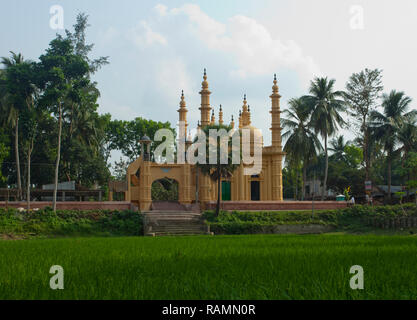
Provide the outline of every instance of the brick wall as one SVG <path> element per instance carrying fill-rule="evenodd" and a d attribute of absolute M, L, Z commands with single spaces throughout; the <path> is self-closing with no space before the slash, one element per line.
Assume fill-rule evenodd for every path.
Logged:
<path fill-rule="evenodd" d="M 312 202 L 310 201 L 245 201 L 226 201 L 221 203 L 221 210 L 236 210 L 255 211 L 268 210 L 272 211 L 297 210 L 312 210 Z M 315 210 L 327 210 L 343 208 L 347 208 L 347 203 L 343 201 L 315 201 L 314 206 Z M 207 205 L 207 209 L 216 209 L 216 202 L 209 202 Z"/>
<path fill-rule="evenodd" d="M 57 202 L 57 209 L 60 210 L 137 210 L 137 208 L 129 202 L 116 202 L 118 201 L 110 202 L 69 202 Z M 31 209 L 39 208 L 40 209 L 48 206 L 52 208 L 52 202 L 31 202 Z M 28 203 L 24 202 L 7 202 L 8 207 L 18 208 L 21 207 L 26 209 Z M 6 207 L 6 202 L 2 201 L 0 203 L 0 207 Z"/>

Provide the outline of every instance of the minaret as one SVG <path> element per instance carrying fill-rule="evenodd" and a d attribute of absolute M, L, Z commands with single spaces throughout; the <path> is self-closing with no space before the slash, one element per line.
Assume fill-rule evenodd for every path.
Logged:
<path fill-rule="evenodd" d="M 213 108 L 212 112 L 210 124 L 213 125 L 215 124 L 215 115 L 214 110 Z"/>
<path fill-rule="evenodd" d="M 242 127 L 249 125 L 248 114 L 248 107 L 246 98 L 246 94 L 245 93 L 244 97 L 242 109 Z"/>
<path fill-rule="evenodd" d="M 202 85 L 202 90 L 200 91 L 201 99 L 201 106 L 199 109 L 201 113 L 201 125 L 202 127 L 206 126 L 210 124 L 210 113 L 211 109 L 210 104 L 210 95 L 211 93 L 208 88 L 208 84 L 207 80 L 206 69 L 204 69 L 204 73 Z"/>
<path fill-rule="evenodd" d="M 272 119 L 272 124 L 270 129 L 272 133 L 272 148 L 278 151 L 282 151 L 281 131 L 280 120 L 280 100 L 281 96 L 278 92 L 278 88 L 277 83 L 276 74 L 274 74 L 274 84 L 272 88 L 273 92 L 270 97 L 272 102 L 272 107 L 270 112 Z"/>
<path fill-rule="evenodd" d="M 235 123 L 234 122 L 234 118 L 232 114 L 231 119 L 231 121 L 230 125 L 232 129 L 234 129 Z"/>
<path fill-rule="evenodd" d="M 272 134 L 272 144 L 271 149 L 272 153 L 271 164 L 271 177 L 272 181 L 271 185 L 272 189 L 272 200 L 282 201 L 283 199 L 282 169 L 282 159 L 285 154 L 282 151 L 281 135 L 280 116 L 280 100 L 281 96 L 278 92 L 278 89 L 276 75 L 274 75 L 274 84 L 272 88 L 273 92 L 270 97 L 272 102 L 272 107 L 270 112 L 272 120 L 271 130 Z"/>
<path fill-rule="evenodd" d="M 179 114 L 179 121 L 184 123 L 184 126 L 179 128 L 183 130 L 183 131 L 184 132 L 180 133 L 180 137 L 186 137 L 187 135 L 187 128 L 188 126 L 186 118 L 187 118 L 187 113 L 188 111 L 186 107 L 186 104 L 184 96 L 184 92 L 182 91 L 180 104 L 180 108 L 177 110 Z"/>
<path fill-rule="evenodd" d="M 223 120 L 223 115 L 222 106 L 220 103 L 219 116 L 219 125 L 223 125 L 224 121 Z"/>
<path fill-rule="evenodd" d="M 239 125 L 238 126 L 240 130 L 242 127 L 242 113 L 240 109 L 239 111 Z"/>
<path fill-rule="evenodd" d="M 247 118 L 246 122 L 247 120 L 247 125 L 251 125 L 251 118 L 250 105 L 248 105 L 248 109 Z"/>

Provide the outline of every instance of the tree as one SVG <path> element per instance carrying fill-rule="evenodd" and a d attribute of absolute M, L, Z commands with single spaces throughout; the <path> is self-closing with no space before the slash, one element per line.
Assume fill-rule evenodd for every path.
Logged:
<path fill-rule="evenodd" d="M 232 155 L 233 155 L 231 143 L 228 143 L 227 150 L 223 150 L 227 152 L 227 162 L 222 164 L 221 157 L 221 151 L 222 147 L 220 141 L 221 141 L 219 136 L 215 142 L 210 137 L 210 130 L 215 130 L 219 131 L 223 129 L 228 132 L 233 129 L 229 126 L 221 125 L 208 125 L 201 129 L 205 135 L 206 159 L 205 163 L 201 163 L 197 162 L 197 166 L 203 174 L 210 177 L 213 181 L 217 182 L 217 195 L 216 216 L 218 216 L 220 211 L 221 195 L 220 197 L 222 179 L 227 179 L 231 177 L 233 173 L 241 164 L 232 164 Z M 210 159 L 216 159 L 215 163 L 210 163 Z M 237 130 L 232 134 L 239 134 L 241 133 Z M 239 152 L 239 159 L 241 159 L 241 153 Z M 197 141 L 197 137 L 194 142 L 195 144 Z"/>
<path fill-rule="evenodd" d="M 5 66 L 5 70 L 4 75 L 1 79 L 0 86 L 0 95 L 2 110 L 7 116 L 7 124 L 11 124 L 15 129 L 14 136 L 15 154 L 18 195 L 18 199 L 21 200 L 22 196 L 21 171 L 20 166 L 19 143 L 19 114 L 23 107 L 22 105 L 16 103 L 16 99 L 17 97 L 10 92 L 13 83 L 10 82 L 10 78 L 8 76 L 8 70 L 12 68 L 17 65 L 25 63 L 25 61 L 21 53 L 17 54 L 11 51 L 11 58 L 2 57 L 1 63 Z"/>
<path fill-rule="evenodd" d="M 72 102 L 79 102 L 80 96 L 79 88 L 88 86 L 89 81 L 88 77 L 89 73 L 89 67 L 87 62 L 80 56 L 75 54 L 73 44 L 69 39 L 65 39 L 58 35 L 56 39 L 52 40 L 45 54 L 40 57 L 40 66 L 39 70 L 41 75 L 40 85 L 43 90 L 42 102 L 46 106 L 48 106 L 58 119 L 58 141 L 54 183 L 53 202 L 53 210 L 56 211 L 56 200 L 58 184 L 60 157 L 61 153 L 62 123 L 69 104 Z"/>
<path fill-rule="evenodd" d="M 374 134 L 374 138 L 382 142 L 386 155 L 387 165 L 388 200 L 391 201 L 392 166 L 392 162 L 396 154 L 396 147 L 398 143 L 398 133 L 407 120 L 412 119 L 417 113 L 415 110 L 407 112 L 412 99 L 406 96 L 404 92 L 398 92 L 393 90 L 388 94 L 383 94 L 382 100 L 383 113 L 375 110 L 371 113 L 371 124 Z"/>
<path fill-rule="evenodd" d="M 325 194 L 327 188 L 328 166 L 328 138 L 334 135 L 338 131 L 338 126 L 342 126 L 346 123 L 341 115 L 341 112 L 345 111 L 345 102 L 341 99 L 344 95 L 342 91 L 335 91 L 334 88 L 335 80 L 333 79 L 329 80 L 327 78 L 315 78 L 311 83 L 309 91 L 310 95 L 303 96 L 303 98 L 310 107 L 311 113 L 309 126 L 313 128 L 316 134 L 320 134 L 324 141 L 325 163 L 325 169 L 323 182 L 321 199 L 324 200 Z"/>
<path fill-rule="evenodd" d="M 138 142 L 145 134 L 152 138 L 159 129 L 170 129 L 175 135 L 175 130 L 171 128 L 171 124 L 168 122 L 163 123 L 145 119 L 138 117 L 131 121 L 114 120 L 110 121 L 106 129 L 106 143 L 108 150 L 120 150 L 124 156 L 128 158 L 131 163 L 138 158 L 141 151 Z M 163 142 L 154 141 L 151 147 L 151 153 Z"/>
<path fill-rule="evenodd" d="M 346 161 L 345 152 L 346 147 L 348 146 L 348 142 L 344 142 L 344 137 L 345 136 L 341 135 L 336 138 L 332 139 L 330 142 L 330 146 L 328 149 L 333 152 L 332 156 L 334 160 L 339 161 Z"/>
<path fill-rule="evenodd" d="M 287 140 L 282 151 L 286 152 L 286 160 L 290 167 L 298 167 L 302 163 L 303 176 L 302 183 L 302 201 L 305 197 L 305 184 L 307 177 L 307 168 L 309 164 L 317 155 L 318 150 L 322 148 L 319 140 L 317 137 L 308 125 L 309 115 L 309 111 L 308 106 L 303 99 L 298 98 L 289 100 L 289 108 L 283 111 L 286 118 L 281 118 L 281 126 L 288 130 L 283 134 L 283 138 Z"/>
<path fill-rule="evenodd" d="M 358 128 L 357 135 L 362 143 L 363 157 L 365 165 L 365 180 L 370 180 L 371 161 L 370 158 L 370 133 L 368 121 L 371 112 L 375 110 L 378 99 L 383 88 L 382 83 L 382 70 L 376 69 L 372 70 L 366 69 L 358 73 L 353 73 L 346 85 L 345 99 L 349 107 L 348 112 L 355 119 Z"/>

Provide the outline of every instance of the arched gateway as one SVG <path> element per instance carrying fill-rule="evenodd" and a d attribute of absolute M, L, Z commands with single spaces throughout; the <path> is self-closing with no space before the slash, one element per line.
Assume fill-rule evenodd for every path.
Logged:
<path fill-rule="evenodd" d="M 153 181 L 165 178 L 177 180 L 179 186 L 178 195 L 178 202 L 186 206 L 190 205 L 194 202 L 201 204 L 203 208 L 208 202 L 215 201 L 217 197 L 217 184 L 208 177 L 199 173 L 195 165 L 186 164 L 158 164 L 152 161 L 149 153 L 151 140 L 146 135 L 140 142 L 142 146 L 142 155 L 129 165 L 127 172 L 127 183 L 126 200 L 138 205 L 141 211 L 146 211 L 150 210 L 152 202 L 151 190 Z M 271 117 L 271 123 L 272 145 L 266 147 L 262 146 L 262 169 L 259 175 L 244 175 L 244 169 L 243 164 L 234 172 L 233 176 L 222 184 L 222 192 L 227 194 L 222 195 L 222 199 L 234 201 L 283 201 L 282 174 L 282 159 L 284 155 L 282 151 L 280 119 L 280 97 L 276 77 L 274 76 L 271 98 L 272 106 L 270 111 Z M 201 114 L 200 128 L 215 123 L 215 116 L 210 105 L 210 97 L 211 93 L 208 88 L 207 76 L 204 70 L 201 94 L 201 105 L 199 109 Z M 239 114 L 239 129 L 250 129 L 252 133 L 256 129 L 251 124 L 251 113 L 245 95 L 242 108 Z M 183 137 L 187 136 L 187 123 L 186 116 L 188 112 L 183 94 L 182 93 L 179 110 L 179 121 L 185 123 L 184 132 L 180 133 Z M 218 123 L 223 124 L 223 111 L 220 107 Z M 234 127 L 233 117 L 230 125 Z"/>

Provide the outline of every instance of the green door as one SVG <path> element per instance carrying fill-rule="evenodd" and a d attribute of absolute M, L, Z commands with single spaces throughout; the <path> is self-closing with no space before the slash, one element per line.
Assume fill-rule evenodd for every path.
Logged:
<path fill-rule="evenodd" d="M 222 201 L 230 201 L 231 199 L 231 182 L 229 181 L 222 181 L 222 191 L 221 189 L 222 195 Z"/>

